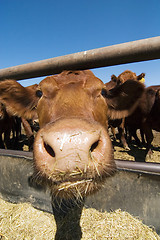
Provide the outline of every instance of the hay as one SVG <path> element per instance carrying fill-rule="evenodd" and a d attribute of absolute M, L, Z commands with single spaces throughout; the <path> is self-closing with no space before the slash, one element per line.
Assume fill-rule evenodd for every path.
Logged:
<path fill-rule="evenodd" d="M 90 240 L 94 239 L 98 240 L 99 239 L 117 240 L 133 239 L 133 240 L 137 239 L 141 240 L 148 239 L 152 240 L 156 239 L 156 240 L 160 239 L 160 238 L 152 229 L 145 225 L 139 220 L 128 213 L 120 210 L 120 209 L 110 213 L 104 212 L 98 212 L 97 210 L 93 209 L 84 209 L 82 216 L 81 223 L 84 235 L 83 234 L 84 240 L 88 239 Z"/>
<path fill-rule="evenodd" d="M 56 230 L 56 226 L 53 214 L 51 214 L 40 211 L 34 208 L 28 203 L 18 204 L 14 204 L 6 202 L 0 199 L 0 240 L 40 240 L 38 239 L 46 240 L 50 240 L 54 239 L 55 234 Z M 100 212 L 94 209 L 86 209 L 84 208 L 82 213 L 81 222 L 82 231 L 83 233 L 82 240 L 97 240 L 106 239 L 111 240 L 140 239 L 145 239 L 156 240 L 160 239 L 160 237 L 150 228 L 137 219 L 131 216 L 129 213 L 118 210 L 114 212 L 109 213 L 105 212 Z"/>

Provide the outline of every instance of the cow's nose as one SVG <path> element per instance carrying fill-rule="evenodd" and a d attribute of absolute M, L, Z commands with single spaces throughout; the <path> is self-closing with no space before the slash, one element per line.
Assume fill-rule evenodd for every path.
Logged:
<path fill-rule="evenodd" d="M 92 157 L 92 153 L 98 149 L 100 144 L 100 131 L 96 131 L 90 130 L 92 131 L 86 131 L 75 129 L 71 130 L 65 130 L 61 132 L 57 132 L 51 133 L 53 132 L 46 133 L 46 131 L 43 135 L 43 140 L 44 150 L 53 163 L 54 162 L 57 168 L 62 171 L 72 171 L 76 169 L 76 167 L 79 168 L 83 168 L 84 162 L 84 160 L 86 164 L 86 159 L 89 159 L 89 157 Z M 64 161 L 63 159 L 65 159 L 65 163 Z"/>
<path fill-rule="evenodd" d="M 109 164 L 112 158 L 111 153 L 111 145 L 109 137 L 105 128 L 98 124 L 93 123 L 89 123 L 84 120 L 70 119 L 71 120 L 66 120 L 60 120 L 54 124 L 50 124 L 45 128 L 40 130 L 35 140 L 34 149 L 34 154 L 36 165 L 41 172 L 45 172 L 49 175 L 56 171 L 63 173 L 72 175 L 77 174 L 82 175 L 88 171 L 96 172 L 96 174 L 101 175 L 101 172 L 105 165 Z"/>

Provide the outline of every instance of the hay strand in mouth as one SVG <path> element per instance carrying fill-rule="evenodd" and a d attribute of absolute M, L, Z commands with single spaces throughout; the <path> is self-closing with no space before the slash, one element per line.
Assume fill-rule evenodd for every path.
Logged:
<path fill-rule="evenodd" d="M 94 180 L 90 179 L 87 180 L 82 180 L 71 183 L 65 183 L 61 185 L 65 185 L 59 188 L 58 187 L 58 191 L 61 191 L 65 189 L 66 190 L 69 188 L 74 187 L 80 184 L 91 182 Z"/>

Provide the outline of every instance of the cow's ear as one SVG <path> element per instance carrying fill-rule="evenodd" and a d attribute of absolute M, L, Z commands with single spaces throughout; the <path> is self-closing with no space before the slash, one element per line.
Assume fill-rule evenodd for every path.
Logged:
<path fill-rule="evenodd" d="M 5 81 L 0 81 L 0 102 L 4 104 L 8 113 L 9 113 L 12 115 L 14 115 L 26 118 L 28 119 L 35 118 L 37 117 L 37 113 L 36 108 L 38 101 L 38 99 L 40 98 L 36 97 L 36 90 L 32 91 L 28 90 L 30 89 L 26 87 L 26 88 L 21 85 L 21 84 L 14 80 L 3 80 Z"/>
<path fill-rule="evenodd" d="M 114 75 L 111 76 L 111 81 L 116 82 L 117 82 L 118 78 L 117 80 L 117 77 Z"/>
<path fill-rule="evenodd" d="M 129 80 L 124 83 L 112 89 L 107 91 L 106 89 L 105 94 L 103 92 L 103 95 L 105 98 L 108 105 L 108 114 L 111 119 L 118 119 L 124 117 L 126 117 L 132 113 L 136 107 L 138 103 L 140 98 L 142 95 L 144 91 L 144 85 L 140 83 L 137 81 L 131 80 Z"/>
<path fill-rule="evenodd" d="M 141 74 L 137 76 L 137 80 L 139 81 L 145 77 L 145 73 L 141 73 Z"/>

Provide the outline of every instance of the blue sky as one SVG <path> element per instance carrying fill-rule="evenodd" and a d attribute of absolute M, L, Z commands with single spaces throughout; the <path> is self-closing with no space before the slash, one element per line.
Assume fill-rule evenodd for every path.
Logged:
<path fill-rule="evenodd" d="M 158 36 L 160 36 L 160 1 L 158 0 L 94 0 L 58 0 L 0 0 L 0 69 L 50 58 L 83 51 L 112 45 L 132 41 Z M 146 73 L 146 86 L 160 84 L 160 60 L 153 60 L 144 62 L 101 68 L 92 70 L 96 76 L 100 78 L 105 82 L 109 81 L 112 74 L 118 75 L 124 70 L 129 69 L 139 74 L 142 72 Z M 25 86 L 30 85 L 44 78 L 37 79 L 26 80 L 20 81 Z"/>

